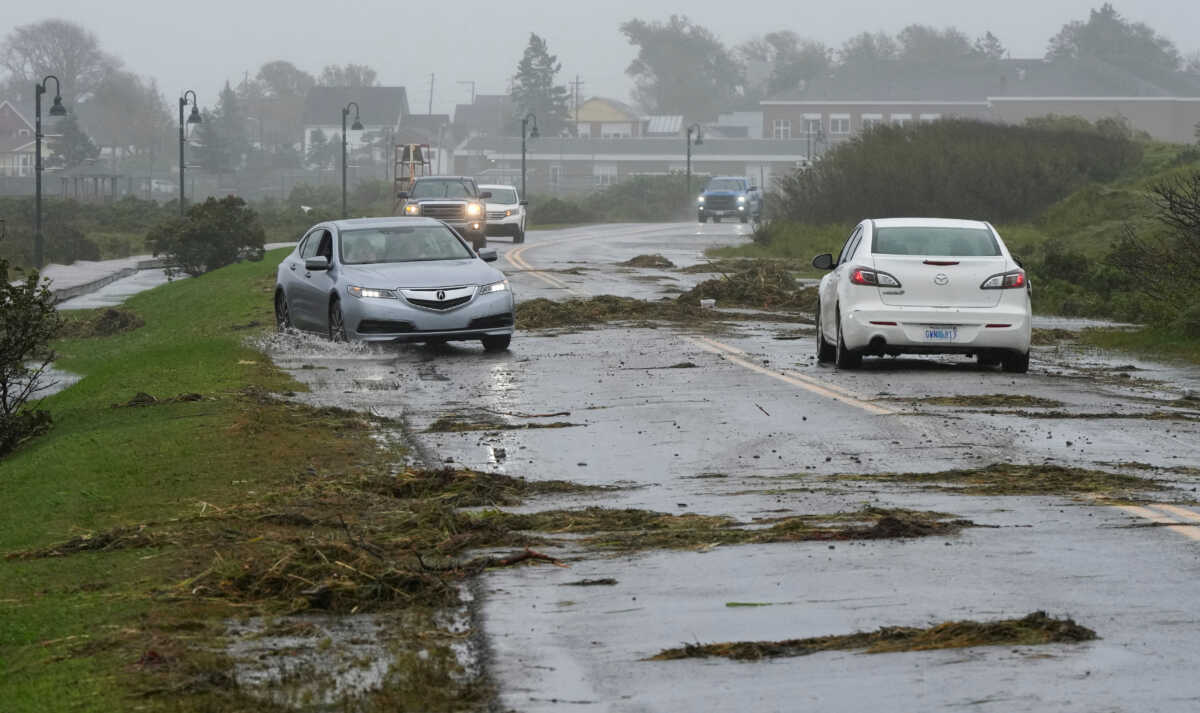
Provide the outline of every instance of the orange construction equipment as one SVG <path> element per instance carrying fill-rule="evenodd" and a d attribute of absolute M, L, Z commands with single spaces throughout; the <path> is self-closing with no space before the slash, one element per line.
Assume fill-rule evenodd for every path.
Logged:
<path fill-rule="evenodd" d="M 399 214 L 405 201 L 398 196 L 402 193 L 409 193 L 416 178 L 429 175 L 432 173 L 430 144 L 396 144 L 394 148 L 394 199 L 393 213 Z"/>

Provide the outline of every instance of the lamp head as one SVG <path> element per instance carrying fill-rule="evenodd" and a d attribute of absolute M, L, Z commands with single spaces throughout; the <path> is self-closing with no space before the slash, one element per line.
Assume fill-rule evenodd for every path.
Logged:
<path fill-rule="evenodd" d="M 52 106 L 49 111 L 49 116 L 65 116 L 68 112 L 63 104 L 60 94 L 55 96 Z"/>
<path fill-rule="evenodd" d="M 197 124 L 202 123 L 202 117 L 197 108 L 194 104 L 187 120 L 187 123 L 192 124 Z"/>
<path fill-rule="evenodd" d="M 537 125 L 535 124 L 530 132 L 529 137 L 532 139 L 536 139 L 540 137 L 540 134 Z"/>
<path fill-rule="evenodd" d="M 360 120 L 356 117 L 355 121 L 353 123 L 350 128 L 353 130 L 360 131 L 364 129 L 364 127 Z"/>
<path fill-rule="evenodd" d="M 697 135 L 695 140 L 692 144 L 698 146 L 703 145 L 703 136 L 701 132 L 697 131 Z"/>

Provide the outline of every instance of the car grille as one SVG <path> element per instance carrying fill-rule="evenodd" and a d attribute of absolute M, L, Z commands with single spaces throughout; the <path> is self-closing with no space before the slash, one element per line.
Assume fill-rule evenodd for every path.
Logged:
<path fill-rule="evenodd" d="M 359 322 L 357 331 L 361 334 L 376 334 L 399 333 L 405 333 L 414 331 L 414 327 L 412 323 L 405 321 L 373 320 L 363 320 Z"/>
<path fill-rule="evenodd" d="M 445 310 L 465 304 L 471 300 L 471 296 L 457 298 L 440 301 L 434 300 L 426 300 L 411 298 L 406 298 L 409 303 L 421 307 L 438 310 Z"/>
<path fill-rule="evenodd" d="M 711 197 L 706 197 L 705 203 L 706 209 L 723 210 L 730 210 L 736 208 L 736 197 L 730 196 L 713 196 Z"/>
<path fill-rule="evenodd" d="M 506 216 L 504 211 L 487 211 L 487 218 L 489 221 L 496 220 L 501 220 L 508 216 Z"/>
<path fill-rule="evenodd" d="M 446 220 L 451 219 L 461 219 L 465 217 L 465 205 L 461 204 L 431 204 L 427 203 L 421 205 L 421 213 L 423 216 Z"/>

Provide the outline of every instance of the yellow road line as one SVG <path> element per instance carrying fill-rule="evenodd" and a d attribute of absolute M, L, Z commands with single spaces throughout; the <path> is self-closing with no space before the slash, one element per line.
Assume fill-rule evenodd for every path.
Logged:
<path fill-rule="evenodd" d="M 1155 504 L 1150 506 L 1160 511 L 1193 521 L 1200 522 L 1200 513 L 1178 506 L 1167 504 Z"/>
<path fill-rule="evenodd" d="M 856 393 L 838 385 L 826 382 L 792 370 L 782 370 L 782 374 L 808 383 L 815 386 L 832 391 L 837 392 L 850 399 L 863 402 L 862 398 Z M 742 356 L 747 356 L 746 352 L 733 346 L 708 338 L 700 338 L 726 352 Z M 894 411 L 883 409 L 888 414 L 894 414 Z M 874 408 L 882 408 L 877 406 Z"/>
<path fill-rule="evenodd" d="M 739 366 L 827 398 L 832 399 L 875 415 L 894 415 L 893 411 L 862 400 L 842 389 L 794 372 L 783 372 L 769 369 L 742 358 L 745 352 L 704 337 L 684 337 L 685 340 L 706 351 L 723 356 L 726 360 Z"/>
<path fill-rule="evenodd" d="M 1129 505 L 1113 505 L 1115 508 L 1158 524 L 1166 525 L 1165 528 L 1194 540 L 1200 541 L 1200 529 L 1194 526 L 1181 524 L 1176 520 L 1160 512 L 1145 507 Z M 1173 506 L 1158 506 L 1162 507 L 1175 507 Z"/>

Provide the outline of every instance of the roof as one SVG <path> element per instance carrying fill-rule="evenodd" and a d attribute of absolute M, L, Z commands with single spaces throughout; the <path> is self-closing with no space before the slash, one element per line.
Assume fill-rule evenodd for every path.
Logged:
<path fill-rule="evenodd" d="M 917 227 L 950 228 L 987 229 L 989 224 L 977 220 L 934 218 L 879 218 L 872 221 L 877 228 L 902 228 Z"/>
<path fill-rule="evenodd" d="M 359 109 L 358 117 L 364 125 L 383 126 L 401 124 L 410 116 L 406 88 L 397 86 L 365 87 L 331 87 L 320 86 L 310 89 L 305 99 L 304 122 L 306 126 L 338 126 L 342 120 L 342 109 L 355 101 Z M 348 120 L 353 121 L 352 113 Z"/>
<path fill-rule="evenodd" d="M 627 122 L 636 121 L 640 118 L 635 111 L 628 105 L 615 99 L 600 97 L 592 97 L 582 102 L 577 110 L 575 120 L 582 122 Z"/>
<path fill-rule="evenodd" d="M 35 141 L 34 137 L 24 136 L 13 136 L 11 137 L 0 137 L 0 153 L 33 153 Z"/>
<path fill-rule="evenodd" d="M 681 132 L 683 121 L 683 115 L 661 115 L 647 117 L 647 124 L 646 133 L 649 135 L 677 135 Z"/>
<path fill-rule="evenodd" d="M 431 218 L 421 217 L 389 216 L 387 217 L 355 218 L 327 221 L 322 224 L 335 226 L 339 230 L 374 227 L 410 223 L 429 225 L 442 225 L 441 221 Z"/>
<path fill-rule="evenodd" d="M 474 104 L 457 104 L 454 116 L 454 124 L 460 136 L 470 132 L 502 133 L 514 123 L 514 110 L 510 95 L 476 95 Z M 517 133 L 517 129 L 512 126 L 512 133 Z"/>
<path fill-rule="evenodd" d="M 562 159 L 581 160 L 685 160 L 685 145 L 679 136 L 666 137 L 596 138 L 549 137 L 528 141 L 526 157 L 542 160 Z M 782 140 L 766 139 L 707 139 L 701 144 L 693 147 L 693 161 L 716 160 L 796 160 L 807 155 L 808 143 L 805 139 Z M 475 137 L 465 142 L 459 149 L 459 155 L 474 153 L 490 154 L 497 158 L 520 158 L 521 148 L 520 137 Z"/>

